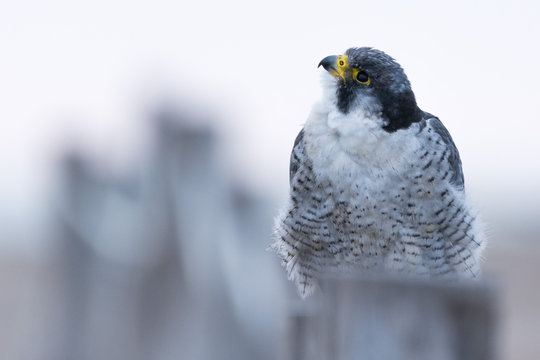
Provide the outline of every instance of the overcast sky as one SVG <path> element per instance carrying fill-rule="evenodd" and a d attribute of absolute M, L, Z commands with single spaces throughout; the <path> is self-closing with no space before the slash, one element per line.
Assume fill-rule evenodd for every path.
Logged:
<path fill-rule="evenodd" d="M 392 55 L 406 70 L 421 108 L 439 116 L 450 131 L 461 153 L 469 195 L 488 218 L 507 213 L 539 217 L 540 149 L 538 134 L 540 119 L 540 46 L 539 2 L 453 1 L 444 5 L 431 1 L 349 1 L 274 1 L 262 4 L 256 2 L 186 1 L 4 1 L 0 3 L 0 165 L 0 225 L 1 243 L 31 244 L 35 233 L 27 229 L 29 222 L 39 224 L 46 218 L 48 198 L 54 182 L 55 162 L 63 148 L 76 144 L 113 169 L 133 165 L 147 133 L 144 116 L 163 96 L 211 114 L 224 135 L 231 174 L 253 189 L 266 191 L 283 200 L 287 192 L 289 153 L 294 139 L 320 93 L 318 62 L 327 55 L 338 54 L 353 46 L 374 46 Z"/>

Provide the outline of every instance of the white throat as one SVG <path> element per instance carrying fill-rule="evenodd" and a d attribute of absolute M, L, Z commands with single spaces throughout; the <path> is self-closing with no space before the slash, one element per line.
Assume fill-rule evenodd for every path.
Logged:
<path fill-rule="evenodd" d="M 346 114 L 342 113 L 336 106 L 335 82 L 326 84 L 324 98 L 314 105 L 305 125 L 305 136 L 306 150 L 312 161 L 316 171 L 330 172 L 338 175 L 359 168 L 364 172 L 376 174 L 399 170 L 405 166 L 410 155 L 421 146 L 414 134 L 419 129 L 415 126 L 389 133 L 382 128 L 386 124 L 378 112 L 367 111 L 363 109 L 373 109 L 373 104 L 368 103 L 362 104 L 362 98 L 355 105 L 353 110 Z"/>

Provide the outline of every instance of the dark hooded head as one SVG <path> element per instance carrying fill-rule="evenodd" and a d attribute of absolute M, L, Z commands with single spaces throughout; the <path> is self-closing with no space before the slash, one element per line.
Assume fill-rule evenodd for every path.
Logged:
<path fill-rule="evenodd" d="M 414 94 L 406 75 L 400 65 L 391 57 L 379 50 L 367 47 L 360 48 L 349 48 L 344 55 L 335 55 L 326 57 L 320 63 L 328 72 L 336 78 L 336 104 L 339 110 L 345 114 L 357 110 L 359 106 L 368 113 L 378 112 L 384 121 L 384 129 L 389 132 L 401 129 L 408 128 L 410 124 L 421 120 L 423 113 L 417 106 Z"/>

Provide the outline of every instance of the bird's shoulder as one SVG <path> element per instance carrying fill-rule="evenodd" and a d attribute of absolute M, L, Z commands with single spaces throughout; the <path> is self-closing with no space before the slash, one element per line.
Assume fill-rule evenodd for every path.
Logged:
<path fill-rule="evenodd" d="M 457 148 L 449 132 L 438 117 L 424 111 L 423 119 L 419 123 L 421 133 L 428 134 L 431 140 L 432 135 L 438 139 L 434 142 L 441 144 L 444 148 L 445 159 L 449 165 L 450 175 L 449 182 L 460 190 L 464 190 L 464 175 L 463 175 L 461 159 Z"/>

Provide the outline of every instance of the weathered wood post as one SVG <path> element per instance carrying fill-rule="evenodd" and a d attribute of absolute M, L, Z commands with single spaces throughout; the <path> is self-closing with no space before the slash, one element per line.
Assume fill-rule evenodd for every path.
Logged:
<path fill-rule="evenodd" d="M 351 277 L 328 278 L 323 281 L 322 290 L 318 297 L 316 309 L 300 316 L 297 311 L 290 319 L 289 328 L 294 330 L 289 337 L 289 354 L 291 359 L 336 360 L 368 359 L 461 360 L 486 360 L 495 358 L 496 305 L 495 286 L 485 281 L 452 284 L 408 279 Z"/>

